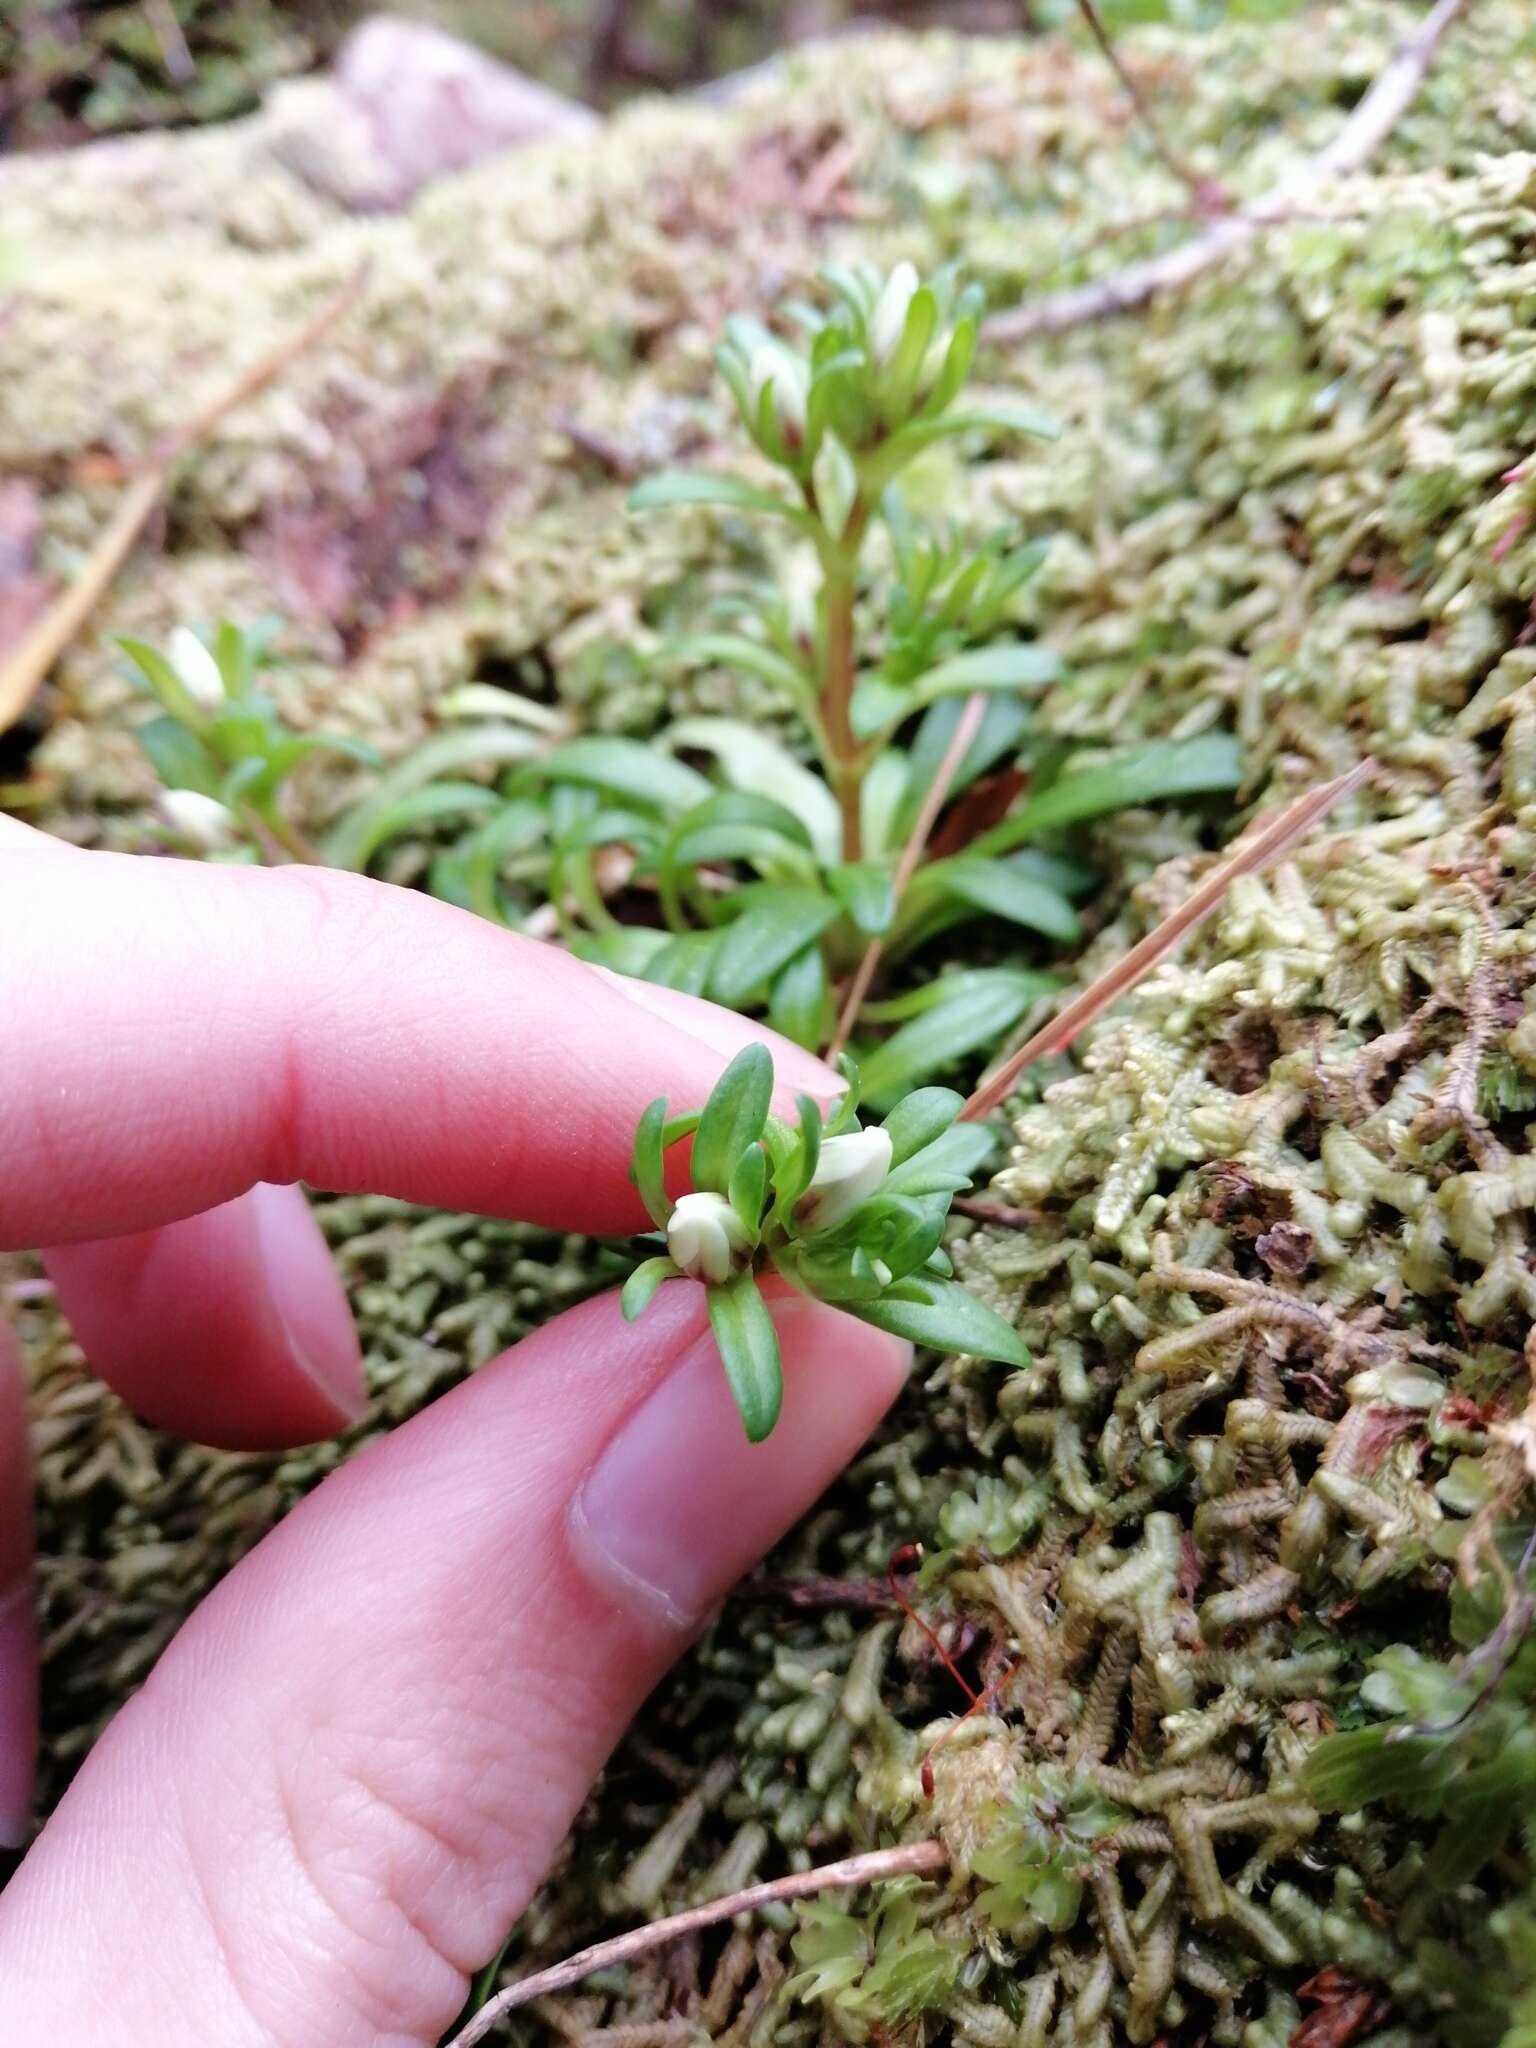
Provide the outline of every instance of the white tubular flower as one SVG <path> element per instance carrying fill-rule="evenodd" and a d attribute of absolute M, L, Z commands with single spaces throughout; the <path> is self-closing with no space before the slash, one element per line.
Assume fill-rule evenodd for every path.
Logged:
<path fill-rule="evenodd" d="M 877 1191 L 891 1169 L 892 1143 L 888 1131 L 873 1127 L 830 1138 L 822 1143 L 814 1176 L 796 1212 L 801 1222 L 817 1231 L 834 1227 Z"/>
<path fill-rule="evenodd" d="M 667 1250 L 674 1263 L 689 1277 L 720 1285 L 729 1279 L 748 1249 L 748 1233 L 728 1199 L 714 1192 L 695 1192 L 684 1196 L 676 1203 L 667 1230 Z"/>
<path fill-rule="evenodd" d="M 774 411 L 781 434 L 788 445 L 797 445 L 804 435 L 809 393 L 809 372 L 803 361 L 780 343 L 771 341 L 761 344 L 752 358 L 749 374 L 754 401 L 759 401 L 764 388 L 772 390 Z"/>
<path fill-rule="evenodd" d="M 199 637 L 187 626 L 178 626 L 172 631 L 169 644 L 169 658 L 183 686 L 200 707 L 209 711 L 217 711 L 224 705 L 226 694 L 223 678 L 215 658 Z"/>
<path fill-rule="evenodd" d="M 867 332 L 871 351 L 876 361 L 883 366 L 891 360 L 903 339 L 909 307 L 920 282 L 912 262 L 903 261 L 895 267 L 885 283 L 870 319 Z"/>
<path fill-rule="evenodd" d="M 241 836 L 238 822 L 232 812 L 220 800 L 187 788 L 161 791 L 159 805 L 163 816 L 176 833 L 205 851 L 218 851 L 238 844 Z"/>

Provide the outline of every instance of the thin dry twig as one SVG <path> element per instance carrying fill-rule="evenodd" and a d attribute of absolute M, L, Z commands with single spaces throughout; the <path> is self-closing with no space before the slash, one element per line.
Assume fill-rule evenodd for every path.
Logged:
<path fill-rule="evenodd" d="M 1138 81 L 1119 54 L 1094 0 L 1078 0 L 1079 11 L 1092 37 L 1130 100 L 1156 155 L 1164 165 L 1191 193 L 1197 213 L 1205 217 L 1230 211 L 1231 201 L 1219 183 L 1195 171 L 1170 144 Z"/>
<path fill-rule="evenodd" d="M 854 1856 L 816 1869 L 785 1875 L 592 1945 L 559 1964 L 521 1979 L 489 2000 L 446 2048 L 469 2048 L 486 2037 L 506 2014 L 539 1998 L 574 1985 L 593 1972 L 629 1961 L 662 1944 L 777 1901 L 813 1895 L 828 1890 L 854 1888 L 911 1872 L 936 1876 L 948 1867 L 948 1852 L 939 1841 L 926 1840 Z"/>
<path fill-rule="evenodd" d="M 1338 802 L 1361 786 L 1374 773 L 1375 762 L 1368 757 L 1350 771 L 1292 801 L 1264 824 L 1255 821 L 1233 850 L 1184 903 L 1087 988 L 978 1087 L 961 1111 L 961 1118 L 978 1119 L 1001 1104 L 1022 1071 L 1035 1061 L 1065 1049 L 1087 1026 L 1149 973 L 1182 939 L 1219 907 L 1235 881 L 1280 857 Z"/>
<path fill-rule="evenodd" d="M 1184 286 L 1244 246 L 1263 227 L 1279 223 L 1311 205 L 1328 182 L 1361 169 L 1388 136 L 1424 82 L 1445 33 L 1470 4 L 1470 0 L 1439 0 L 1401 45 L 1327 146 L 1266 192 L 1176 250 L 1129 265 L 1108 277 L 1002 313 L 984 324 L 983 338 L 998 344 L 1058 334 L 1088 322 L 1137 309 L 1161 293 Z"/>
<path fill-rule="evenodd" d="M 16 721 L 61 654 L 77 634 L 131 550 L 160 497 L 176 462 L 230 413 L 277 377 L 294 360 L 315 342 L 354 304 L 366 280 L 365 264 L 331 295 L 305 324 L 251 364 L 237 380 L 152 448 L 73 582 L 39 620 L 0 669 L 0 733 Z"/>
<path fill-rule="evenodd" d="M 955 777 L 980 728 L 988 704 L 985 694 L 977 691 L 967 699 L 950 742 L 934 776 L 893 875 L 894 904 L 898 907 L 920 860 Z M 826 1057 L 833 1062 L 845 1049 L 884 952 L 884 939 L 872 938 L 851 983 Z"/>

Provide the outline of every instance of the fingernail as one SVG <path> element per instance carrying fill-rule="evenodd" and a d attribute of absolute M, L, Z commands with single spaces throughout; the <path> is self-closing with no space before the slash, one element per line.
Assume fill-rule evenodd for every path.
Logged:
<path fill-rule="evenodd" d="M 587 1477 L 572 1508 L 571 1540 L 594 1578 L 673 1629 L 691 1630 L 734 1583 L 814 1501 L 863 1443 L 902 1385 L 911 1361 L 911 1347 L 817 1304 L 793 1300 L 774 1309 L 785 1370 L 785 1401 L 779 1424 L 763 1444 L 749 1445 L 711 1338 L 696 1339 L 666 1379 L 624 1422 Z"/>
<path fill-rule="evenodd" d="M 38 1715 L 35 1595 L 30 1575 L 0 1595 L 0 1848 L 13 1849 L 24 1845 L 31 1832 Z"/>
<path fill-rule="evenodd" d="M 359 1420 L 367 1408 L 368 1392 L 357 1333 L 323 1239 L 313 1227 L 297 1189 L 257 1183 L 249 1195 L 270 1302 L 290 1356 L 314 1385 L 338 1408 L 340 1425 Z"/>
<path fill-rule="evenodd" d="M 753 1041 L 770 1043 L 780 1083 L 810 1094 L 820 1101 L 830 1101 L 843 1092 L 844 1084 L 817 1058 L 778 1034 L 756 1027 L 739 1016 L 711 1002 L 594 965 L 589 969 L 645 1012 L 702 1043 L 712 1051 L 729 1059 Z"/>

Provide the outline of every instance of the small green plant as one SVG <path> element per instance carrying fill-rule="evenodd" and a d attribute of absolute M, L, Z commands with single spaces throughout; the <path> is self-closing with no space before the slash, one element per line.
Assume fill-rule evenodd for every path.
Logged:
<path fill-rule="evenodd" d="M 840 1897 L 828 1896 L 802 1905 L 792 1947 L 802 1970 L 785 1986 L 789 1995 L 825 2006 L 842 2033 L 857 2042 L 867 2038 L 873 2027 L 896 2025 L 944 2003 L 954 1990 L 968 1950 L 924 1921 L 924 1911 L 937 1897 L 933 1888 L 910 1876 L 880 1885 L 866 1913 L 854 1912 Z"/>
<path fill-rule="evenodd" d="M 1064 1932 L 1076 1923 L 1099 1844 L 1129 1817 L 1087 1781 L 1051 1764 L 1041 1764 L 1021 1785 L 1008 1812 L 973 1860 L 973 1874 L 987 1885 L 976 1900 L 977 1912 L 1021 1949 L 1032 1947 L 1047 1934 Z"/>
<path fill-rule="evenodd" d="M 218 627 L 211 646 L 186 625 L 174 629 L 167 654 L 136 638 L 120 641 L 160 705 L 160 715 L 138 728 L 138 738 L 167 793 L 161 806 L 174 833 L 201 851 L 255 858 L 265 846 L 298 861 L 316 858 L 281 806 L 283 785 L 302 761 L 317 753 L 334 752 L 377 768 L 380 759 L 373 749 L 350 737 L 296 733 L 285 724 L 274 701 L 260 690 L 256 680 L 269 652 L 270 628 L 241 629 L 226 622 Z"/>
<path fill-rule="evenodd" d="M 801 1292 L 844 1309 L 879 1328 L 938 1350 L 969 1353 L 1018 1367 L 1029 1356 L 1011 1326 L 954 1281 L 941 1241 L 952 1195 L 969 1184 L 994 1142 L 985 1128 L 956 1122 L 963 1102 L 953 1091 L 930 1087 L 905 1098 L 878 1127 L 859 1127 L 857 1076 L 847 1064 L 848 1089 L 824 1121 L 813 1099 L 800 1095 L 795 1127 L 770 1114 L 774 1066 L 766 1048 L 755 1044 L 732 1059 L 702 1110 L 671 1118 L 665 1098 L 652 1102 L 639 1122 L 631 1176 L 666 1248 L 633 1271 L 620 1297 L 626 1319 L 638 1317 L 666 1279 L 685 1276 L 704 1283 L 711 1328 L 749 1440 L 760 1441 L 774 1429 L 783 1396 L 778 1338 L 759 1286 L 761 1277 L 774 1272 Z M 684 1137 L 691 1137 L 691 1191 L 675 1199 L 666 1190 L 666 1153 Z"/>

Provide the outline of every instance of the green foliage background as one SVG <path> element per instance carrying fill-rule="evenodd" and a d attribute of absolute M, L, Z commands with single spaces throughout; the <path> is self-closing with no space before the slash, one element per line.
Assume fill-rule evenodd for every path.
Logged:
<path fill-rule="evenodd" d="M 1188 888 L 1192 858 L 1255 804 L 1376 754 L 1383 772 L 1358 812 L 1270 880 L 1244 885 L 1209 931 L 1023 1103 L 998 1190 L 1027 1220 L 960 1238 L 956 1265 L 1031 1345 L 1029 1374 L 940 1367 L 660 1695 L 608 1777 L 514 1953 L 555 1956 L 622 1919 L 900 1834 L 942 1833 L 957 1885 L 880 1904 L 749 1931 L 601 1984 L 526 2024 L 615 2043 L 690 2031 L 749 2044 L 898 2027 L 981 2044 L 1292 2039 L 1302 1985 L 1327 1966 L 1383 2001 L 1356 2038 L 1394 2047 L 1493 2040 L 1530 1990 L 1529 1845 L 1521 1832 L 1445 1894 L 1420 1881 L 1444 1819 L 1391 1796 L 1337 1816 L 1305 1777 L 1320 1733 L 1373 1722 L 1370 1661 L 1395 1643 L 1450 1657 L 1453 1562 L 1482 1503 L 1523 1487 L 1536 1033 L 1529 1006 L 1536 739 L 1532 260 L 1536 255 L 1536 130 L 1517 74 L 1534 52 L 1527 9 L 1492 0 L 1472 10 L 1376 169 L 1179 300 L 983 367 L 1063 420 L 1061 444 L 989 466 L 969 516 L 1056 534 L 1030 602 L 1075 679 L 1048 713 L 1067 750 L 1235 731 L 1248 777 L 1231 815 L 1124 813 L 1088 835 L 1106 890 L 1087 964 L 1103 964 Z M 175 143 L 195 172 L 100 198 L 53 175 L 0 190 L 19 312 L 0 332 L 0 457 L 39 486 L 42 565 L 63 574 L 114 496 L 87 457 L 132 452 L 177 418 L 191 380 L 259 348 L 368 250 L 376 266 L 357 319 L 201 451 L 177 488 L 161 541 L 66 666 L 21 804 L 76 838 L 146 846 L 148 786 L 126 725 L 138 714 L 105 635 L 231 612 L 287 611 L 287 707 L 397 752 L 423 735 L 440 691 L 472 674 L 539 690 L 606 730 L 644 736 L 669 686 L 650 651 L 760 544 L 711 516 L 633 527 L 613 466 L 699 465 L 733 445 L 707 359 L 722 314 L 800 286 L 827 255 L 961 257 L 997 303 L 1103 271 L 1191 230 L 1093 56 L 1052 42 L 978 48 L 941 36 L 801 57 L 729 110 L 636 106 L 580 150 L 542 149 L 435 188 L 403 219 L 346 221 L 280 163 L 254 167 L 217 134 Z M 143 1432 L 91 1383 L 43 1304 L 22 1312 L 37 1371 L 52 1790 L 199 1593 L 345 1446 L 277 1460 L 210 1456 Z M 364 1327 L 383 1427 L 604 1275 L 587 1247 L 508 1227 L 353 1200 L 322 1205 Z M 1127 46 L 1200 168 L 1251 191 L 1334 131 L 1412 17 L 1405 7 L 1347 4 L 1314 23 L 1150 32 Z M 918 1764 L 961 1704 L 923 1637 L 886 1604 L 885 1561 L 912 1539 L 931 1550 L 917 1599 L 1000 1698 L 939 1752 L 930 1805 Z M 846 200 L 808 217 L 793 194 L 843 137 L 854 146 Z M 772 720 L 772 699 L 703 667 L 678 700 Z M 421 529 L 376 486 L 403 462 L 460 527 Z M 400 879 L 425 871 L 426 843 L 394 857 Z"/>

